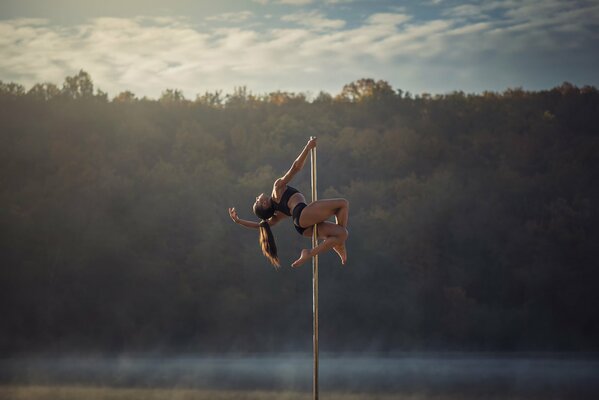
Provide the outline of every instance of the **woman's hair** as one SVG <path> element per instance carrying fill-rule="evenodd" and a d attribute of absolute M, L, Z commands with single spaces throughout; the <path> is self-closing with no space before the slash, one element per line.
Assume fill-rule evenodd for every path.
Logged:
<path fill-rule="evenodd" d="M 272 264 L 277 268 L 281 265 L 280 264 L 277 253 L 277 249 L 272 232 L 268 223 L 266 220 L 262 220 L 259 225 L 259 242 L 263 253 Z"/>
<path fill-rule="evenodd" d="M 253 209 L 254 214 L 258 216 L 259 218 L 263 220 L 267 220 L 273 216 L 275 211 L 274 206 L 271 199 L 271 203 L 270 207 L 265 209 L 258 204 L 254 204 Z"/>
<path fill-rule="evenodd" d="M 254 204 L 253 211 L 261 220 L 259 227 L 259 242 L 263 253 L 272 264 L 277 268 L 281 265 L 280 264 L 277 253 L 277 249 L 272 232 L 268 223 L 266 220 L 273 216 L 275 211 L 271 199 L 271 204 L 269 208 L 265 209 L 258 204 Z"/>

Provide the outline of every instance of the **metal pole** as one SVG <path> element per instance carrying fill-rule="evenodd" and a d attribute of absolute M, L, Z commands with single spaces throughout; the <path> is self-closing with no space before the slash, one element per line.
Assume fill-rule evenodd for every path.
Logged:
<path fill-rule="evenodd" d="M 313 400 L 318 400 L 318 360 L 319 356 L 318 343 L 318 255 L 315 255 L 312 260 L 313 283 Z M 311 148 L 311 175 L 312 197 L 312 201 L 317 201 L 317 195 L 316 150 L 316 148 Z M 315 248 L 318 244 L 317 225 L 314 225 L 312 239 L 312 248 Z M 312 140 L 315 137 L 311 137 Z"/>

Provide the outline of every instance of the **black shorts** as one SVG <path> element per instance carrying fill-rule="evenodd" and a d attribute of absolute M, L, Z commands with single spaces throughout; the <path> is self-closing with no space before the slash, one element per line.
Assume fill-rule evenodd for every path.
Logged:
<path fill-rule="evenodd" d="M 307 228 L 300 227 L 299 220 L 302 210 L 307 206 L 307 204 L 302 202 L 302 203 L 297 204 L 294 208 L 292 212 L 292 218 L 295 229 L 297 230 L 300 235 L 303 235 L 303 233 Z"/>

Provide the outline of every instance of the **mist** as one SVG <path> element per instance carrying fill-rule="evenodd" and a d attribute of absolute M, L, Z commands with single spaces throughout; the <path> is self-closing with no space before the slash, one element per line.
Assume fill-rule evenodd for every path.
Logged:
<path fill-rule="evenodd" d="M 322 353 L 320 361 L 320 383 L 322 392 L 373 393 L 410 393 L 480 395 L 503 395 L 508 398 L 525 396 L 529 398 L 549 395 L 559 397 L 593 398 L 599 388 L 599 361 L 591 354 L 533 354 L 411 353 L 378 355 L 338 354 Z M 275 355 L 180 356 L 173 357 L 157 356 L 94 356 L 32 357 L 1 360 L 0 365 L 0 379 L 3 384 L 38 385 L 77 385 L 148 388 L 191 388 L 229 390 L 287 390 L 305 392 L 310 391 L 312 379 L 312 359 L 309 353 L 282 353 Z"/>

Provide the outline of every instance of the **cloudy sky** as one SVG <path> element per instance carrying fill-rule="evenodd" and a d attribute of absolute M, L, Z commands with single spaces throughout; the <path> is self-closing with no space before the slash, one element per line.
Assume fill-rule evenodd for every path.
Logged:
<path fill-rule="evenodd" d="M 387 80 L 395 87 L 417 93 L 443 93 L 455 90 L 477 92 L 522 86 L 526 89 L 552 88 L 566 80 L 578 85 L 599 85 L 599 0 L 492 0 L 470 1 L 436 0 L 377 1 L 344 0 L 72 0 L 0 0 L 0 81 L 17 82 L 29 87 L 36 82 L 51 82 L 61 85 L 65 77 L 83 69 L 91 74 L 96 86 L 113 96 L 124 90 L 130 90 L 139 96 L 158 97 L 165 88 L 180 88 L 186 97 L 193 99 L 197 93 L 219 89 L 229 94 L 236 86 L 246 86 L 256 94 L 278 90 L 317 93 L 321 90 L 338 94 L 344 84 L 363 77 Z"/>

